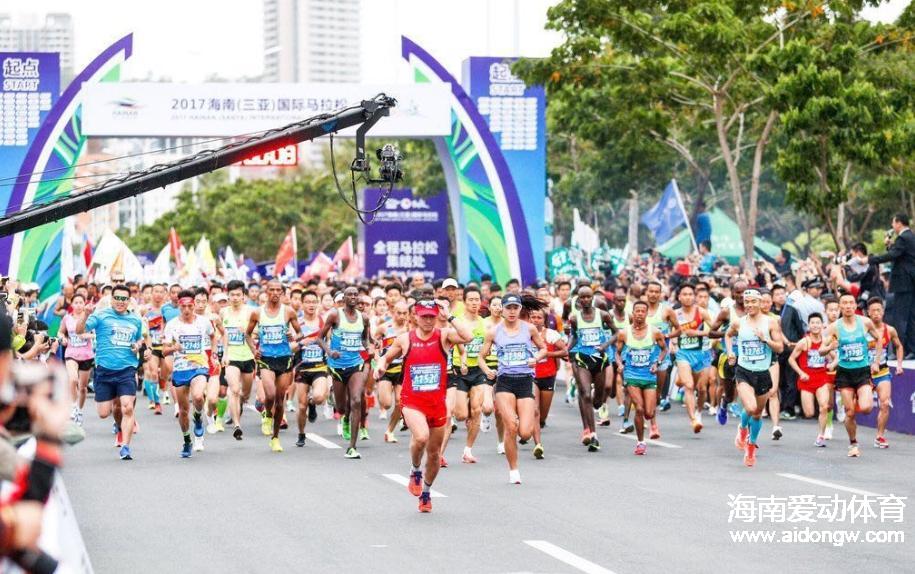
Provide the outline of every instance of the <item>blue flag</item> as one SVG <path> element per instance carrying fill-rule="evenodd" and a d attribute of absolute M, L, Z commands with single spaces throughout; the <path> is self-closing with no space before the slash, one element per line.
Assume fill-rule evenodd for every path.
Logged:
<path fill-rule="evenodd" d="M 686 217 L 679 198 L 679 192 L 675 180 L 670 181 L 658 203 L 654 206 L 641 217 L 640 222 L 652 231 L 658 244 L 662 244 L 668 241 L 674 234 L 676 228 L 687 223 Z"/>

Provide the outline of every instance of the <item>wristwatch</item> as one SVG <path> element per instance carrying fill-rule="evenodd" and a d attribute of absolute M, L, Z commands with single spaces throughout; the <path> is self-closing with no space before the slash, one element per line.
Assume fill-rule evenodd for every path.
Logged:
<path fill-rule="evenodd" d="M 455 316 L 449 316 L 447 320 L 448 323 L 452 323 L 456 318 Z"/>

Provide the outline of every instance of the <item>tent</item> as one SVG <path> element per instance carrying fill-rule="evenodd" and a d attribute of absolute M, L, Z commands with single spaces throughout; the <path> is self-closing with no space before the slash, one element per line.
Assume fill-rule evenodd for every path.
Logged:
<path fill-rule="evenodd" d="M 710 210 L 712 253 L 732 264 L 738 264 L 744 252 L 738 224 L 718 208 Z M 684 229 L 665 243 L 656 248 L 663 255 L 672 259 L 683 258 L 693 250 L 688 229 Z M 754 243 L 756 252 L 773 258 L 779 251 L 780 247 L 757 236 Z"/>

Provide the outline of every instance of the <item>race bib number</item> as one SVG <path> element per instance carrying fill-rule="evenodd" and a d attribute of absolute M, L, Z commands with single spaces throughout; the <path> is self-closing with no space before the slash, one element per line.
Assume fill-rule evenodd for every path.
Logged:
<path fill-rule="evenodd" d="M 226 330 L 228 338 L 228 344 L 231 346 L 237 346 L 245 344 L 245 335 L 243 331 L 237 327 L 227 327 Z"/>
<path fill-rule="evenodd" d="M 302 361 L 308 363 L 320 362 L 323 358 L 323 351 L 320 346 L 315 344 L 311 344 L 304 347 L 302 351 Z"/>
<path fill-rule="evenodd" d="M 750 340 L 740 342 L 740 356 L 746 360 L 751 361 L 757 361 L 765 359 L 765 345 L 762 341 L 756 340 Z"/>
<path fill-rule="evenodd" d="M 200 354 L 202 351 L 202 338 L 198 335 L 179 335 L 178 341 L 181 345 L 182 353 L 187 354 Z"/>
<path fill-rule="evenodd" d="M 528 349 L 526 344 L 520 344 L 516 343 L 514 344 L 506 345 L 502 350 L 501 363 L 505 366 L 509 367 L 520 366 L 526 366 L 528 361 L 529 354 Z"/>
<path fill-rule="evenodd" d="M 685 336 L 681 336 L 679 340 L 679 345 L 680 349 L 687 350 L 698 349 L 700 346 L 700 337 Z"/>
<path fill-rule="evenodd" d="M 628 355 L 629 361 L 629 365 L 634 368 L 641 368 L 648 367 L 650 363 L 651 349 L 630 349 Z"/>
<path fill-rule="evenodd" d="M 429 392 L 439 390 L 441 383 L 441 370 L 440 366 L 436 364 L 430 365 L 411 365 L 410 370 L 411 390 L 418 392 Z"/>
<path fill-rule="evenodd" d="M 362 339 L 362 332 L 344 331 L 339 332 L 341 350 L 351 352 L 359 352 L 363 350 Z"/>
<path fill-rule="evenodd" d="M 133 327 L 116 326 L 112 327 L 111 344 L 118 347 L 130 347 L 134 342 L 136 334 L 136 329 Z"/>
<path fill-rule="evenodd" d="M 153 346 L 159 346 L 162 344 L 162 340 L 163 336 L 161 330 L 157 329 L 158 330 L 150 330 L 149 335 L 150 333 L 150 339 Z"/>
<path fill-rule="evenodd" d="M 807 355 L 807 366 L 811 368 L 821 368 L 825 367 L 826 363 L 826 356 L 821 356 L 818 350 L 808 350 Z"/>
<path fill-rule="evenodd" d="M 270 325 L 262 327 L 261 339 L 261 343 L 267 345 L 277 345 L 286 341 L 286 329 L 285 325 Z"/>
<path fill-rule="evenodd" d="M 852 362 L 856 362 L 864 360 L 865 354 L 865 347 L 863 343 L 859 342 L 855 342 L 853 343 L 847 343 L 842 345 L 841 352 L 843 358 L 847 361 Z"/>
<path fill-rule="evenodd" d="M 72 348 L 82 348 L 88 346 L 89 340 L 86 338 L 81 337 L 77 335 L 71 335 L 69 343 Z"/>
<path fill-rule="evenodd" d="M 587 328 L 578 330 L 578 335 L 581 346 L 592 347 L 596 347 L 601 344 L 602 334 L 602 330 L 598 328 Z"/>
<path fill-rule="evenodd" d="M 469 342 L 465 346 L 466 353 L 468 358 L 475 358 L 479 357 L 483 342 L 483 337 L 475 337 Z"/>

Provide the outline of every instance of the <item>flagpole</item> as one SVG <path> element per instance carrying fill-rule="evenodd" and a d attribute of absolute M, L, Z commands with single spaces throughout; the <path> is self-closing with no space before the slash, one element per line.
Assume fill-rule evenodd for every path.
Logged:
<path fill-rule="evenodd" d="M 291 229 L 293 249 L 293 263 L 294 267 L 293 276 L 298 278 L 297 265 L 297 241 L 296 228 L 294 224 Z"/>
<path fill-rule="evenodd" d="M 671 183 L 673 184 L 676 198 L 679 206 L 683 214 L 685 223 L 689 233 L 694 252 L 698 252 L 698 246 L 690 222 L 688 214 L 683 204 L 678 185 L 675 179 L 671 179 Z"/>

